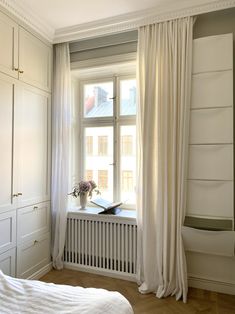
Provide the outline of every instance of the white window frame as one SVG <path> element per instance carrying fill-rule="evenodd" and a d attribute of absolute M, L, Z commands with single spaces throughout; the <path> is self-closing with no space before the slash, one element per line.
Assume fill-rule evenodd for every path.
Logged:
<path fill-rule="evenodd" d="M 80 136 L 80 141 L 81 145 L 79 157 L 79 167 L 80 171 L 79 176 L 82 180 L 85 176 L 85 128 L 88 127 L 92 127 L 113 126 L 113 151 L 114 155 L 113 166 L 113 201 L 120 201 L 121 193 L 121 177 L 120 166 L 121 146 L 121 142 L 120 134 L 121 126 L 126 125 L 136 125 L 136 115 L 122 116 L 120 114 L 119 108 L 118 104 L 120 103 L 120 97 L 119 93 L 120 89 L 120 81 L 127 79 L 136 79 L 136 74 L 133 72 L 122 74 L 117 73 L 114 75 L 101 75 L 95 74 L 92 78 L 84 79 L 79 81 L 79 108 L 78 112 L 80 112 L 79 116 Z M 88 118 L 84 116 L 84 85 L 89 84 L 99 83 L 113 81 L 114 94 L 113 107 L 113 116 L 107 117 L 88 117 Z M 136 209 L 136 204 L 123 204 L 122 208 L 132 209 Z"/>

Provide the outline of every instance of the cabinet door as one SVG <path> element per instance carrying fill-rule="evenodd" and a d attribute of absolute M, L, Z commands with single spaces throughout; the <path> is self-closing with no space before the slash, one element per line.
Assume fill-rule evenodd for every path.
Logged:
<path fill-rule="evenodd" d="M 13 126 L 14 86 L 14 80 L 7 76 L 0 73 L 0 124 L 1 128 L 0 137 L 0 145 L 1 149 L 0 160 L 0 176 L 1 180 L 0 197 L 0 213 L 15 208 L 15 200 L 12 196 L 13 190 L 13 184 L 12 180 L 13 174 L 13 160 L 12 156 L 13 148 Z"/>
<path fill-rule="evenodd" d="M 51 108 L 50 95 L 40 90 L 24 84 L 17 89 L 17 101 L 15 104 L 15 126 L 14 130 L 15 134 L 15 163 L 16 167 L 14 179 L 18 188 L 17 192 L 19 195 L 17 198 L 18 206 L 21 207 L 38 203 L 49 200 L 50 188 L 49 181 L 50 175 L 49 171 L 50 167 L 50 114 Z"/>
<path fill-rule="evenodd" d="M 14 248 L 0 255 L 0 270 L 6 275 L 15 277 L 15 265 L 16 253 L 16 249 Z"/>
<path fill-rule="evenodd" d="M 16 245 L 16 212 L 14 211 L 16 210 L 4 213 L 3 212 L 0 216 L 0 253 L 4 252 L 12 248 Z"/>
<path fill-rule="evenodd" d="M 20 27 L 19 30 L 19 79 L 27 83 L 35 86 L 47 91 L 51 91 L 51 68 L 52 52 L 52 48 L 45 44 L 40 40 L 27 31 Z"/>
<path fill-rule="evenodd" d="M 0 12 L 0 71 L 5 73 L 16 78 L 18 78 L 18 73 L 17 69 L 18 67 L 18 25 L 4 14 Z"/>

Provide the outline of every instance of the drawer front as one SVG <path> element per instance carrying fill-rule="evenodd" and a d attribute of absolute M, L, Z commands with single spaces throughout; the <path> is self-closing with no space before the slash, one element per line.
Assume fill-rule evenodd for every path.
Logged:
<path fill-rule="evenodd" d="M 1 253 L 8 250 L 12 248 L 16 245 L 16 210 L 0 214 L 0 253 Z"/>
<path fill-rule="evenodd" d="M 196 179 L 219 180 L 233 180 L 233 145 L 193 145 L 189 147 L 189 179 Z"/>
<path fill-rule="evenodd" d="M 36 205 L 23 208 L 19 209 L 17 213 L 17 238 L 18 244 L 27 241 L 33 240 L 44 233 L 49 232 L 50 228 L 50 203 L 49 202 L 45 203 L 41 203 Z"/>
<path fill-rule="evenodd" d="M 233 181 L 198 181 L 188 180 L 187 205 L 187 215 L 198 216 L 229 218 L 233 217 Z"/>
<path fill-rule="evenodd" d="M 189 144 L 212 144 L 233 143 L 233 108 L 218 108 L 216 109 L 211 109 L 193 110 L 191 111 L 190 126 L 190 133 Z"/>
<path fill-rule="evenodd" d="M 193 73 L 198 73 L 203 72 L 224 70 L 227 69 L 232 69 L 233 63 L 233 58 L 231 52 L 233 48 L 233 34 L 226 34 L 224 35 L 216 36 L 212 36 L 196 39 L 193 42 Z"/>
<path fill-rule="evenodd" d="M 50 233 L 49 233 L 37 238 L 33 241 L 28 241 L 28 242 L 18 246 L 17 251 L 17 277 L 22 278 L 27 278 L 45 266 L 50 262 Z"/>
<path fill-rule="evenodd" d="M 16 254 L 16 250 L 15 248 L 1 254 L 0 257 L 0 270 L 6 275 L 14 277 L 15 275 L 15 264 Z"/>
<path fill-rule="evenodd" d="M 204 73 L 193 75 L 192 82 L 192 91 L 191 108 L 197 108 L 220 107 L 226 107 L 233 106 L 233 70 L 224 71 Z"/>
<path fill-rule="evenodd" d="M 184 245 L 186 251 L 190 251 L 208 254 L 227 256 L 234 256 L 235 236 L 235 232 L 231 231 L 210 231 L 200 230 L 188 227 L 182 227 L 182 233 Z"/>

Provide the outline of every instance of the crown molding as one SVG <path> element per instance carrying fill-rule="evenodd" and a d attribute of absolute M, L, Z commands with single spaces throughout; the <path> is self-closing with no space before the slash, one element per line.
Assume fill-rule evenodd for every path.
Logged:
<path fill-rule="evenodd" d="M 185 1 L 169 4 L 168 6 L 164 5 L 139 12 L 135 12 L 128 14 L 121 15 L 92 22 L 81 24 L 75 26 L 58 29 L 56 29 L 53 43 L 58 43 L 78 40 L 118 33 L 126 31 L 138 29 L 140 26 L 188 16 L 193 16 L 204 13 L 221 10 L 233 7 L 235 7 L 235 0 L 183 0 Z"/>
<path fill-rule="evenodd" d="M 15 21 L 23 26 L 25 26 L 25 25 L 29 27 L 38 34 L 44 39 L 45 39 L 49 42 L 52 43 L 54 38 L 55 29 L 44 20 L 43 19 L 38 17 L 38 15 L 27 7 L 19 4 L 20 1 L 12 0 L 0 0 L 0 6 L 4 9 L 5 13 L 15 20 L 17 20 Z"/>

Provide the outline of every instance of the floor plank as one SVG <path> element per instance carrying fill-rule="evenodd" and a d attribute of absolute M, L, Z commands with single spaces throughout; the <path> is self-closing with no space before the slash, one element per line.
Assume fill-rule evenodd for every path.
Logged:
<path fill-rule="evenodd" d="M 102 288 L 113 291 L 118 291 L 126 297 L 133 307 L 135 314 L 195 314 L 199 313 L 208 314 L 235 314 L 235 296 L 227 295 L 193 288 L 189 288 L 188 301 L 186 305 L 181 301 L 175 301 L 175 297 L 170 297 L 163 299 L 159 299 L 153 294 L 142 295 L 138 291 L 136 283 L 88 273 L 64 269 L 60 271 L 57 270 L 53 270 L 40 279 L 43 281 L 59 284 L 66 284 L 76 286 Z"/>

